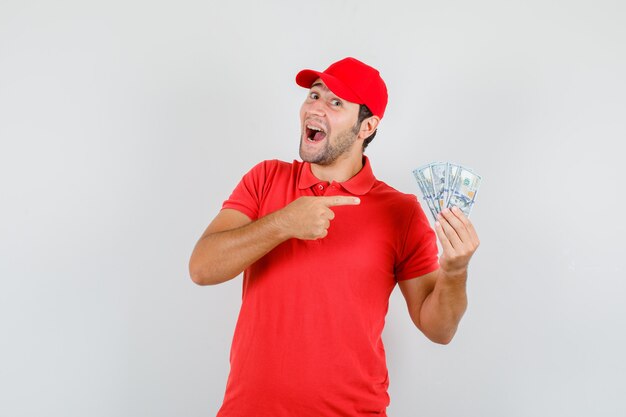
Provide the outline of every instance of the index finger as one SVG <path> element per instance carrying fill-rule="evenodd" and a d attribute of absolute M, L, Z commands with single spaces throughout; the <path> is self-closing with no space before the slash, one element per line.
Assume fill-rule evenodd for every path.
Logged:
<path fill-rule="evenodd" d="M 322 201 L 327 207 L 347 205 L 359 205 L 361 200 L 357 197 L 341 196 L 333 196 L 331 197 L 319 197 Z"/>

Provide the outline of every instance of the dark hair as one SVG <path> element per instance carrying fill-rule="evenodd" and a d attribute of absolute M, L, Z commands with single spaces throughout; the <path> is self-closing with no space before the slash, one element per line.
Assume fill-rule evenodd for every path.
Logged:
<path fill-rule="evenodd" d="M 355 129 L 357 133 L 360 128 L 362 122 L 369 117 L 373 116 L 373 114 L 369 108 L 366 105 L 362 104 L 360 106 L 357 123 L 356 122 Z M 377 128 L 371 135 L 364 140 L 363 145 L 363 151 L 374 138 L 377 132 Z"/>

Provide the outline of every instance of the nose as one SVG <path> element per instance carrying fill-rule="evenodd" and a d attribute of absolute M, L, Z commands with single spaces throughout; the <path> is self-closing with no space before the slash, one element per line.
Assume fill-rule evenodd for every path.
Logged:
<path fill-rule="evenodd" d="M 320 116 L 324 116 L 325 112 L 325 105 L 322 100 L 316 100 L 309 103 L 305 103 L 305 112 L 310 115 Z"/>

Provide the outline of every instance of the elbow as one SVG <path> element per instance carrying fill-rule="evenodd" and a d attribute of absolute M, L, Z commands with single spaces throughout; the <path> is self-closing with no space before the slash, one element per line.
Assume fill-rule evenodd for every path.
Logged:
<path fill-rule="evenodd" d="M 207 250 L 199 250 L 198 245 L 194 249 L 190 257 L 188 265 L 189 275 L 192 281 L 196 284 L 201 286 L 212 285 L 216 284 L 220 282 L 217 276 L 217 264 L 218 260 L 213 257 L 211 251 Z"/>
<path fill-rule="evenodd" d="M 196 261 L 195 262 L 193 256 L 189 263 L 189 274 L 192 281 L 196 284 L 201 286 L 216 285 L 234 278 L 237 274 L 231 276 L 222 274 L 209 264 L 204 262 L 202 263 Z"/>
<path fill-rule="evenodd" d="M 208 280 L 202 275 L 194 271 L 190 271 L 190 277 L 192 281 L 193 282 L 198 285 L 202 286 L 209 285 L 212 283 Z"/>
<path fill-rule="evenodd" d="M 195 284 L 203 286 L 204 285 L 208 285 L 208 283 L 206 279 L 202 273 L 197 269 L 190 265 L 189 270 L 189 275 L 191 279 Z"/>
<path fill-rule="evenodd" d="M 448 345 L 453 340 L 454 334 L 451 334 L 447 335 L 441 335 L 433 336 L 429 337 L 430 340 L 435 343 L 441 345 Z"/>
<path fill-rule="evenodd" d="M 465 306 L 442 319 L 425 323 L 421 323 L 419 327 L 427 338 L 436 344 L 447 345 L 451 343 L 457 332 L 460 322 L 465 310 Z"/>
<path fill-rule="evenodd" d="M 450 344 L 456 334 L 457 326 L 452 327 L 442 328 L 428 328 L 418 327 L 427 338 L 432 342 L 441 345 L 446 345 Z"/>
<path fill-rule="evenodd" d="M 192 257 L 189 263 L 189 275 L 192 281 L 196 284 L 201 286 L 212 285 L 217 283 L 205 266 L 198 263 L 199 262 L 194 262 L 194 258 Z"/>
<path fill-rule="evenodd" d="M 220 283 L 225 280 L 220 280 L 216 279 L 210 275 L 205 274 L 195 271 L 190 270 L 190 277 L 193 282 L 198 285 L 201 286 L 215 285 Z"/>

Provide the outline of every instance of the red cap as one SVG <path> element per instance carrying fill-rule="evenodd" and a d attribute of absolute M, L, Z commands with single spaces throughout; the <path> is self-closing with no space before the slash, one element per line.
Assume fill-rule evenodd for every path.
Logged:
<path fill-rule="evenodd" d="M 378 71 L 374 68 L 354 58 L 348 57 L 332 64 L 323 72 L 306 69 L 299 72 L 296 77 L 296 83 L 305 88 L 310 88 L 316 79 L 321 78 L 330 90 L 340 98 L 358 104 L 364 104 L 370 109 L 372 113 L 382 119 L 388 100 L 387 88 Z"/>

